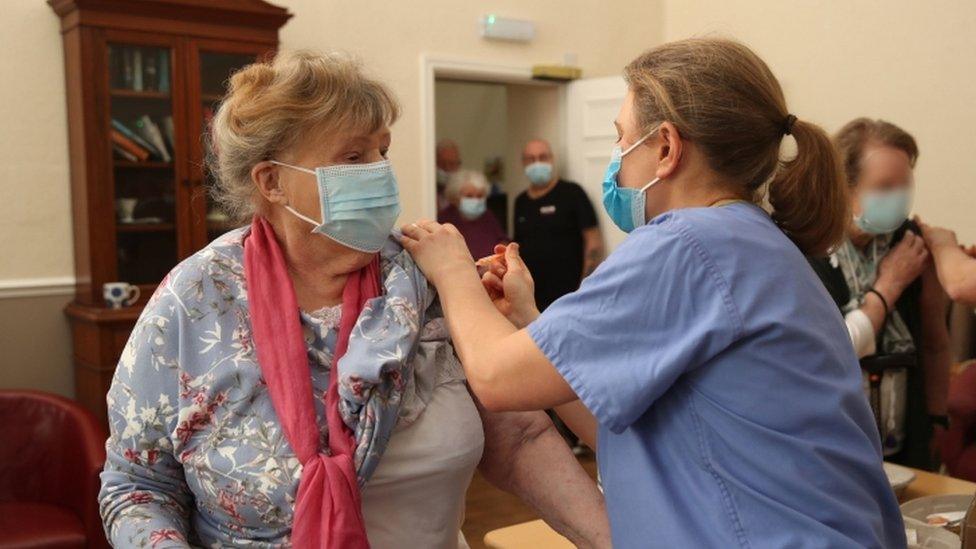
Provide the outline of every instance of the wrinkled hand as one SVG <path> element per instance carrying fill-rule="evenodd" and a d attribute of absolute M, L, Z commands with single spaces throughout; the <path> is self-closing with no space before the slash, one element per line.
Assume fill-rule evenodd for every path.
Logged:
<path fill-rule="evenodd" d="M 902 240 L 884 257 L 879 266 L 878 276 L 876 287 L 879 291 L 886 292 L 885 296 L 889 304 L 895 303 L 905 288 L 921 275 L 927 266 L 929 258 L 929 253 L 922 238 L 911 231 L 906 231 Z"/>
<path fill-rule="evenodd" d="M 539 315 L 534 296 L 534 282 L 528 269 L 519 255 L 519 246 L 516 242 L 508 245 L 497 245 L 494 250 L 498 255 L 494 256 L 487 270 L 482 276 L 482 282 L 496 308 L 516 327 L 523 328 Z"/>
<path fill-rule="evenodd" d="M 474 261 L 460 232 L 452 224 L 441 224 L 428 220 L 420 220 L 415 223 L 403 226 L 401 242 L 430 282 L 436 287 L 450 279 L 452 275 L 466 270 L 475 271 Z"/>
<path fill-rule="evenodd" d="M 921 229 L 923 238 L 927 247 L 931 250 L 944 246 L 949 246 L 954 247 L 958 246 L 958 241 L 954 232 L 944 228 L 926 224 L 920 218 L 916 217 L 915 220 Z"/>

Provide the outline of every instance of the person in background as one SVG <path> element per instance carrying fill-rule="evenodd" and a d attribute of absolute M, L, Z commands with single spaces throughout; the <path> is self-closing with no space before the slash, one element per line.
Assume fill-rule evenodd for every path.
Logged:
<path fill-rule="evenodd" d="M 494 215 L 487 210 L 487 197 L 491 188 L 484 175 L 472 170 L 460 170 L 451 175 L 445 190 L 448 205 L 438 213 L 438 223 L 450 223 L 456 226 L 463 236 L 473 257 L 480 258 L 491 255 L 495 246 L 509 242 L 507 235 Z"/>
<path fill-rule="evenodd" d="M 529 187 L 517 197 L 514 209 L 514 240 L 519 243 L 522 255 L 535 280 L 535 297 L 540 311 L 544 311 L 552 302 L 578 288 L 581 280 L 592 272 L 602 260 L 604 252 L 603 241 L 594 209 L 585 192 L 578 184 L 558 178 L 554 165 L 554 157 L 550 144 L 541 138 L 527 142 L 523 149 L 522 160 Z"/>
<path fill-rule="evenodd" d="M 462 162 L 460 152 L 456 143 L 451 140 L 445 139 L 438 142 L 436 148 L 436 174 L 437 196 L 437 210 L 439 211 L 448 206 L 449 204 L 444 194 L 445 189 L 452 174 L 456 172 L 461 168 Z"/>
<path fill-rule="evenodd" d="M 845 125 L 834 138 L 849 183 L 853 216 L 846 237 L 828 258 L 811 259 L 811 263 L 845 317 L 848 330 L 861 363 L 865 389 L 878 423 L 885 459 L 925 469 L 934 469 L 939 461 L 934 455 L 948 424 L 946 403 L 950 360 L 946 314 L 948 305 L 917 225 L 907 220 L 914 190 L 913 170 L 919 153 L 914 137 L 890 122 L 860 118 Z"/>
<path fill-rule="evenodd" d="M 947 229 L 926 224 L 916 218 L 926 244 L 934 260 L 938 279 L 951 300 L 970 307 L 976 307 L 976 246 L 963 247 L 959 245 L 957 238 L 954 232 Z"/>

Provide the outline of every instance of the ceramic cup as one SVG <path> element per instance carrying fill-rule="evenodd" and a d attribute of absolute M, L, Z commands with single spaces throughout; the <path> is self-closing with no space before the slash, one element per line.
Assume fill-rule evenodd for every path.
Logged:
<path fill-rule="evenodd" d="M 132 222 L 134 213 L 138 200 L 135 198 L 118 198 L 116 201 L 116 211 L 118 218 L 121 222 L 130 223 Z"/>
<path fill-rule="evenodd" d="M 103 296 L 108 307 L 113 309 L 117 309 L 134 304 L 140 298 L 140 291 L 138 287 L 124 282 L 112 282 L 103 284 Z"/>

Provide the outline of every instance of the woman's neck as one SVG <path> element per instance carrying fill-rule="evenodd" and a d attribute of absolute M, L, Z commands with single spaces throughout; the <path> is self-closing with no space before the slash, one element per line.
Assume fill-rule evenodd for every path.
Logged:
<path fill-rule="evenodd" d="M 311 311 L 341 303 L 344 287 L 349 274 L 362 268 L 371 260 L 372 255 L 343 246 L 322 235 L 310 233 L 305 227 L 296 227 L 279 219 L 275 220 L 269 219 L 275 230 L 294 288 L 299 307 L 304 310 Z"/>
<path fill-rule="evenodd" d="M 849 225 L 848 236 L 854 246 L 859 249 L 863 249 L 871 242 L 874 237 L 875 236 L 862 230 L 853 222 Z"/>

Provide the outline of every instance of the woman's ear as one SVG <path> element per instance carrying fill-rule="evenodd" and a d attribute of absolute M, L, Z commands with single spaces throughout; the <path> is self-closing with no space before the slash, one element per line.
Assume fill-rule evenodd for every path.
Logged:
<path fill-rule="evenodd" d="M 286 196 L 280 183 L 278 166 L 269 161 L 263 161 L 256 164 L 251 171 L 251 177 L 259 192 L 268 202 L 283 205 L 287 205 L 288 201 Z"/>
<path fill-rule="evenodd" d="M 655 175 L 662 179 L 666 179 L 674 174 L 679 167 L 682 154 L 683 141 L 676 127 L 670 122 L 663 122 L 658 131 L 658 135 L 655 141 L 661 147 L 658 151 L 658 164 Z"/>

